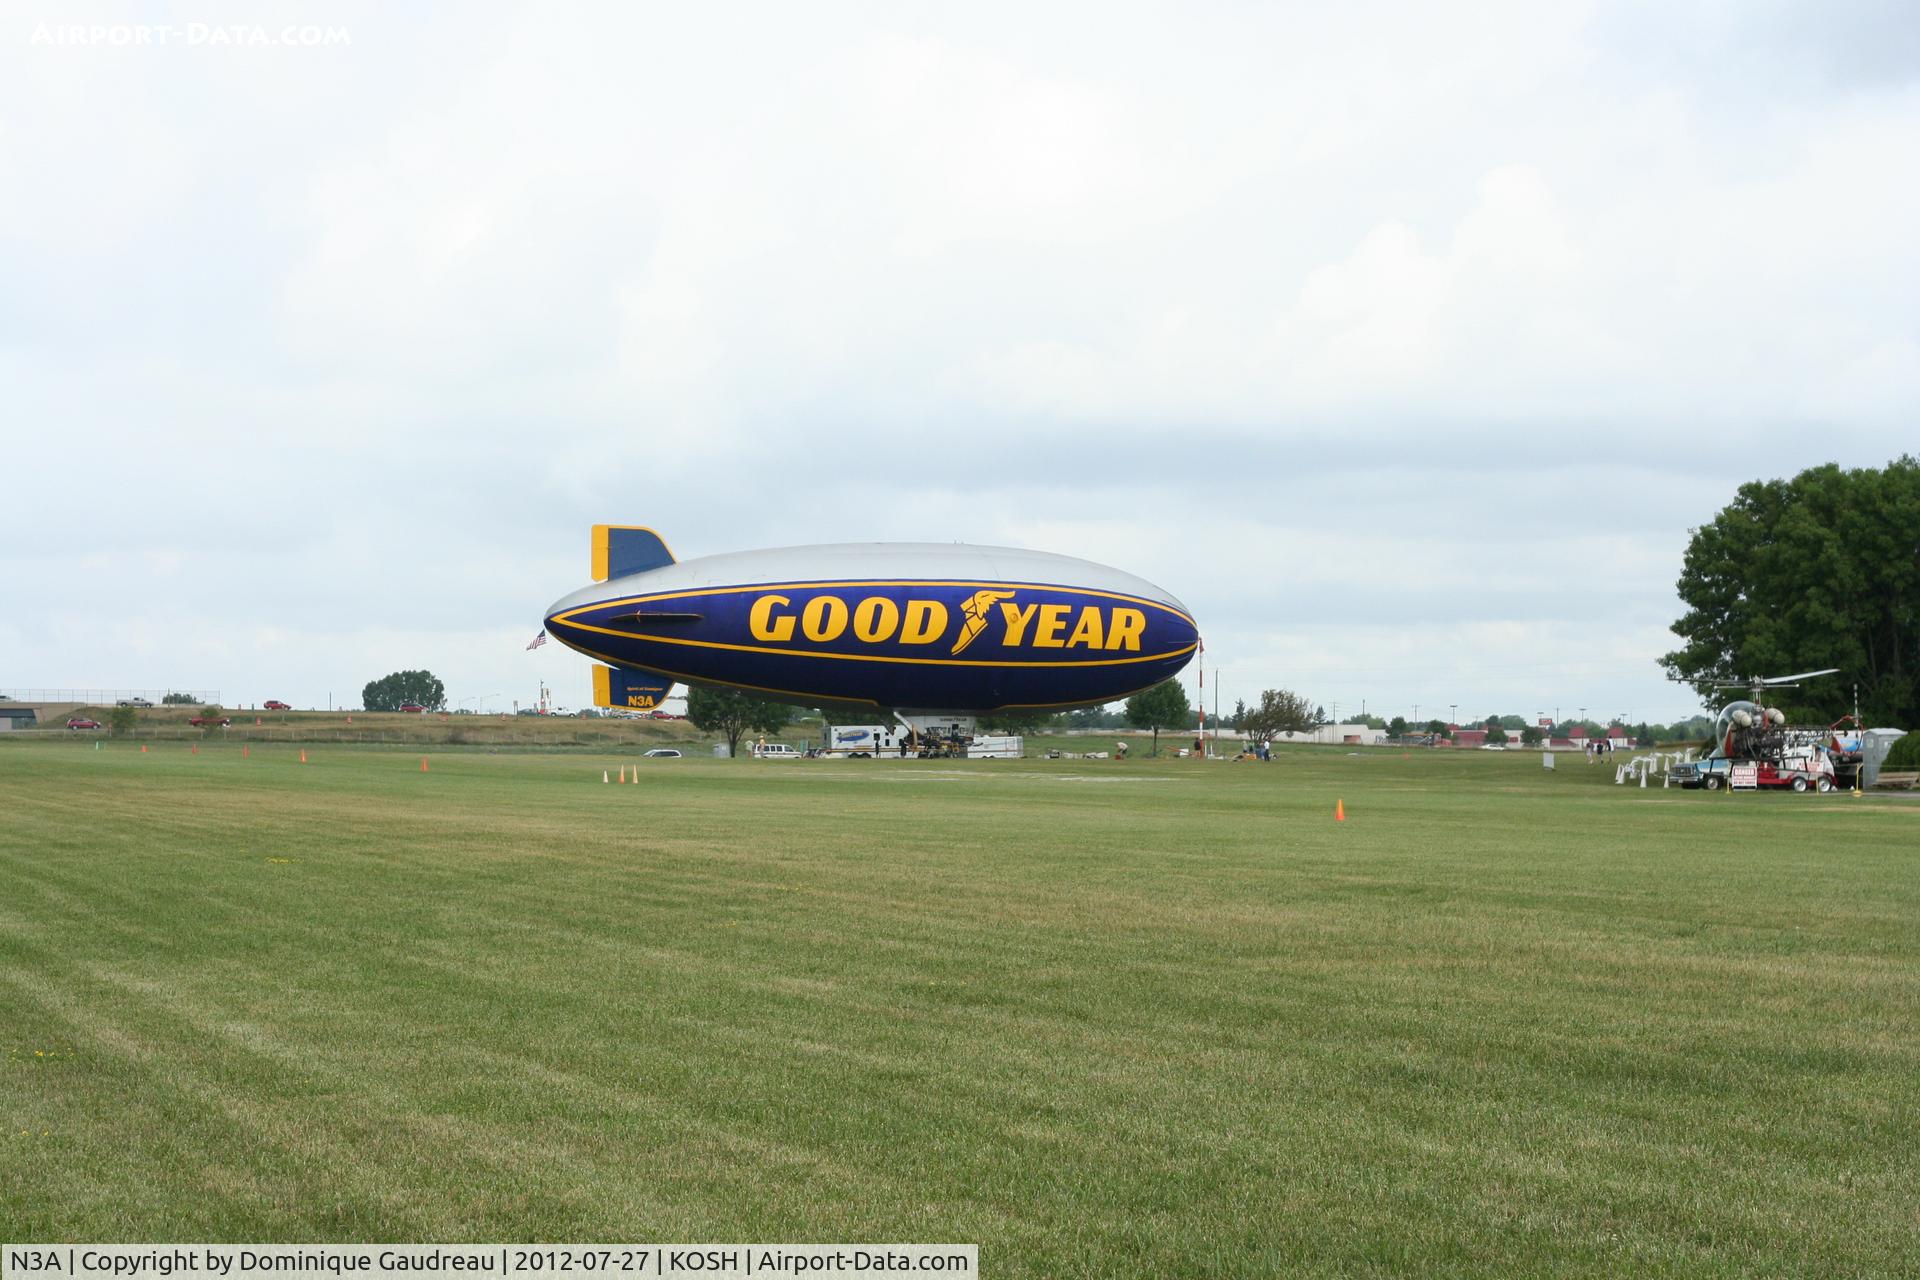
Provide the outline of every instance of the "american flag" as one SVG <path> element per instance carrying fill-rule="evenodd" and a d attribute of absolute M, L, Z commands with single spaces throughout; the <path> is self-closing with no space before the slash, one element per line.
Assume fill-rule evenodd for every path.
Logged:
<path fill-rule="evenodd" d="M 544 628 L 525 648 L 530 651 L 536 649 L 546 643 L 548 638 Z"/>

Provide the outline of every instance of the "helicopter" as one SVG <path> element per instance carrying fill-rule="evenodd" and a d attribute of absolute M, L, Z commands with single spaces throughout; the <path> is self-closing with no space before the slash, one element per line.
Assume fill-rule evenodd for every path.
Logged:
<path fill-rule="evenodd" d="M 1672 779 L 1681 786 L 1717 790 L 1732 783 L 1734 766 L 1753 766 L 1753 786 L 1783 787 L 1798 791 L 1830 791 L 1840 784 L 1839 766 L 1857 761 L 1835 756 L 1840 743 L 1833 728 L 1819 734 L 1789 729 L 1781 709 L 1762 705 L 1769 690 L 1798 687 L 1800 681 L 1838 673 L 1839 668 L 1831 668 L 1773 677 L 1755 677 L 1714 687 L 1747 692 L 1750 698 L 1729 701 L 1714 718 L 1711 747 L 1701 760 L 1676 767 Z"/>

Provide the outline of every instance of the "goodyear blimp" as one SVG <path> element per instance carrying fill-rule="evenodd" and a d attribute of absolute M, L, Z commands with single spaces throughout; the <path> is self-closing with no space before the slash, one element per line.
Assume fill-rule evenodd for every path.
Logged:
<path fill-rule="evenodd" d="M 593 584 L 560 599 L 547 610 L 547 634 L 597 661 L 594 700 L 601 706 L 651 708 L 677 683 L 739 689 L 808 706 L 854 706 L 900 713 L 973 714 L 1003 710 L 1091 705 L 1119 699 L 1171 677 L 1191 660 L 1200 642 L 1194 618 L 1171 594 L 1131 574 L 1080 559 L 1028 550 L 948 544 L 857 544 L 765 549 L 677 561 L 657 533 L 642 527 L 599 525 L 592 532 Z"/>

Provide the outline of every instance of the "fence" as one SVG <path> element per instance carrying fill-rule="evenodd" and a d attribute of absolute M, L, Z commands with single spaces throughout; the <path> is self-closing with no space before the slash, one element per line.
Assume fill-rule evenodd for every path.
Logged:
<path fill-rule="evenodd" d="M 153 689 L 59 689 L 12 687 L 0 687 L 0 695 L 17 702 L 34 703 L 78 703 L 90 705 L 106 705 L 139 697 L 158 706 L 168 694 L 183 695 L 198 703 L 214 704 L 220 701 L 220 692 L 213 690 Z"/>

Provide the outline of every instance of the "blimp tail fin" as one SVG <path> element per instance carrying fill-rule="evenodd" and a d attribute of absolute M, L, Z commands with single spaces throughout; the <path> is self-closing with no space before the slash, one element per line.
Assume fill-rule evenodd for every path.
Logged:
<path fill-rule="evenodd" d="M 671 678 L 637 668 L 612 668 L 597 664 L 593 669 L 594 700 L 596 706 L 634 710 L 655 710 L 666 697 L 674 684 Z"/>
<path fill-rule="evenodd" d="M 647 571 L 675 563 L 675 558 L 659 535 L 649 527 L 603 525 L 592 527 L 592 577 L 597 582 Z"/>

